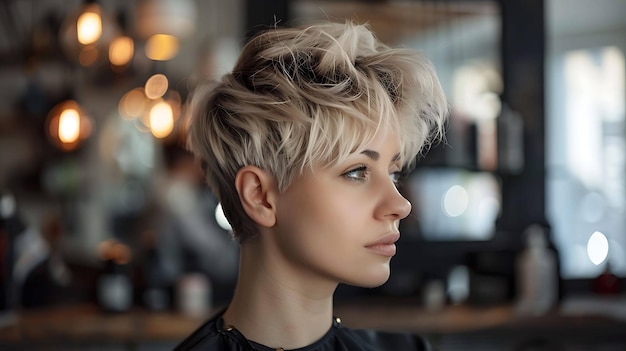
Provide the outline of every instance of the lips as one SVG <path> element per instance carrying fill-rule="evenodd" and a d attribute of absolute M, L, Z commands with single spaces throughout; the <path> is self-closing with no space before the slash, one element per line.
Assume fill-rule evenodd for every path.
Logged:
<path fill-rule="evenodd" d="M 400 238 L 400 234 L 396 232 L 395 233 L 391 233 L 384 236 L 378 240 L 365 246 L 368 249 L 376 253 L 384 256 L 391 257 L 396 254 L 396 249 L 395 242 Z"/>

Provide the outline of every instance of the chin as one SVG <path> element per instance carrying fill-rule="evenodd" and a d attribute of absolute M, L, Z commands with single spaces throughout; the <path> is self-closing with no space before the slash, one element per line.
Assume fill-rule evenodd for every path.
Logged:
<path fill-rule="evenodd" d="M 358 277 L 354 277 L 357 279 L 351 279 L 344 282 L 346 284 L 358 287 L 365 288 L 375 288 L 380 286 L 384 284 L 389 279 L 390 273 L 389 269 L 387 266 L 386 269 L 380 269 L 375 271 L 367 272 L 370 274 L 362 274 Z"/>

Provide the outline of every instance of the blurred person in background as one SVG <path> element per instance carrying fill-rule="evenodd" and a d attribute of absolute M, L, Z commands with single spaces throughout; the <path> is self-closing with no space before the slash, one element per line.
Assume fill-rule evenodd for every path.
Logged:
<path fill-rule="evenodd" d="M 148 305 L 158 309 L 165 306 L 156 306 L 169 303 L 164 301 L 153 301 L 160 298 L 170 299 L 174 296 L 160 297 L 157 292 L 165 293 L 165 289 L 171 294 L 177 294 L 176 287 L 179 279 L 187 274 L 200 274 L 208 280 L 213 290 L 213 300 L 206 303 L 222 303 L 230 298 L 238 270 L 238 246 L 226 230 L 218 225 L 215 217 L 217 202 L 214 196 L 205 184 L 199 166 L 190 152 L 174 144 L 164 146 L 164 161 L 166 171 L 163 178 L 157 181 L 155 194 L 158 206 L 153 225 L 153 237 L 146 246 L 150 249 L 146 266 L 146 281 L 148 293 Z"/>

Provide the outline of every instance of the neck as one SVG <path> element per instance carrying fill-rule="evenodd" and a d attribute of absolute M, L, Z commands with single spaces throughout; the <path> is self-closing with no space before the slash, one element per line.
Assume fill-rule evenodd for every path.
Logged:
<path fill-rule="evenodd" d="M 318 340 L 328 331 L 332 324 L 333 295 L 337 282 L 315 280 L 300 271 L 293 270 L 293 264 L 286 263 L 279 253 L 268 249 L 256 238 L 242 242 L 239 279 L 233 298 L 223 317 L 225 324 L 233 325 L 248 339 L 269 347 L 291 349 L 307 346 Z"/>

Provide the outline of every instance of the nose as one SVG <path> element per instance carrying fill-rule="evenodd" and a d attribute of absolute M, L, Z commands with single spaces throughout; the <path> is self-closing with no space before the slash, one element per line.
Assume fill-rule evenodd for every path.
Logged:
<path fill-rule="evenodd" d="M 410 214 L 412 207 L 411 203 L 400 193 L 395 185 L 391 181 L 390 184 L 381 185 L 383 188 L 383 193 L 382 200 L 378 209 L 378 215 L 382 218 L 390 218 L 394 220 L 400 220 L 406 218 Z"/>

